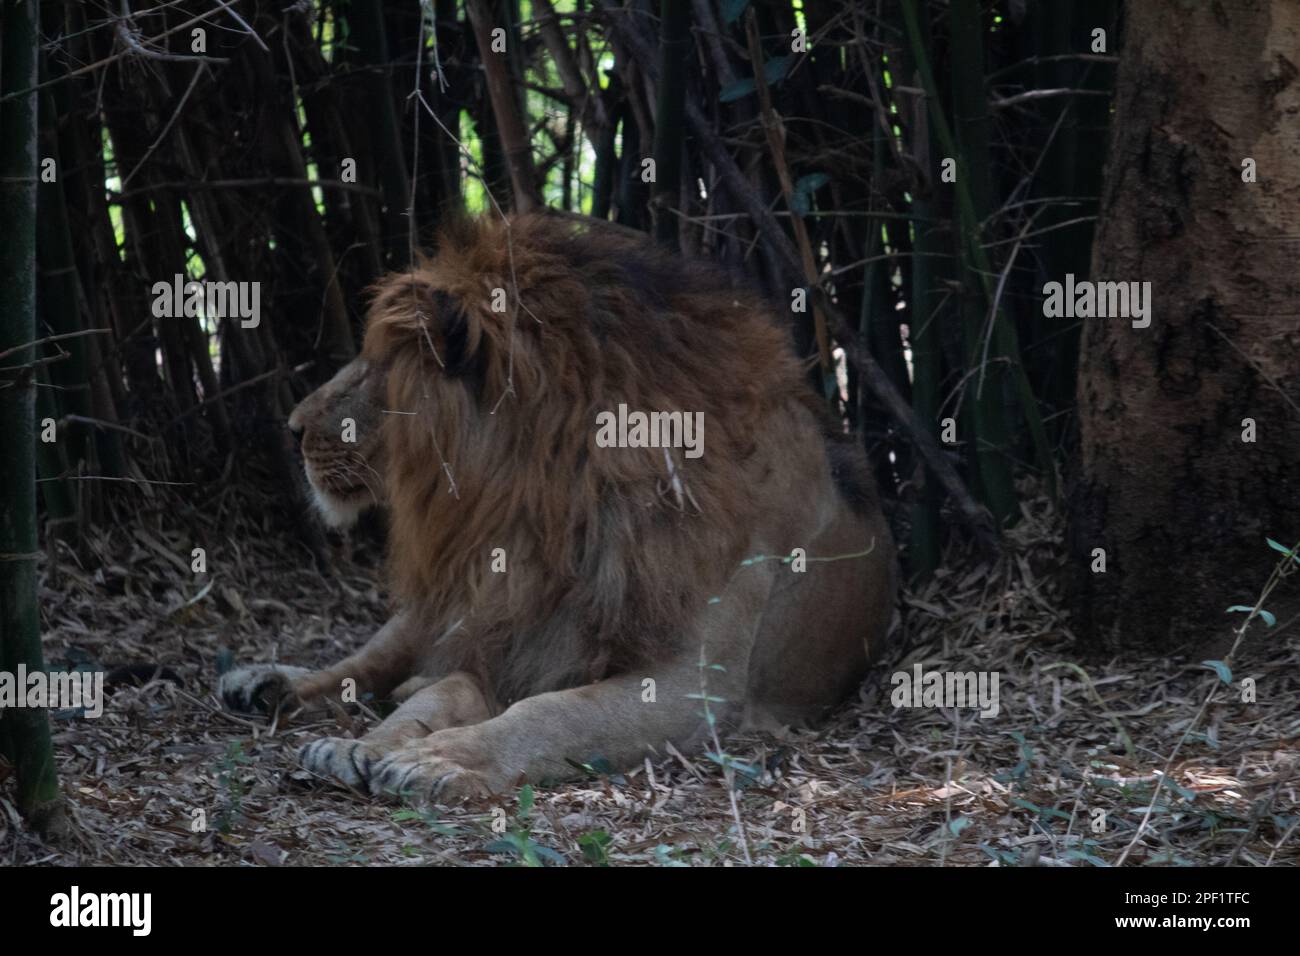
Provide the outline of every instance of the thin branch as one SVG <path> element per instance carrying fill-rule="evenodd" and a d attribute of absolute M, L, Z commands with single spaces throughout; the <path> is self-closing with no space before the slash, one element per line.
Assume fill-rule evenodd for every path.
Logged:
<path fill-rule="evenodd" d="M 205 63 L 199 63 L 187 88 L 168 121 L 157 137 L 127 176 L 123 178 L 121 185 L 124 189 L 144 165 L 166 136 L 180 115 L 193 91 L 196 87 L 200 78 L 206 70 Z"/>

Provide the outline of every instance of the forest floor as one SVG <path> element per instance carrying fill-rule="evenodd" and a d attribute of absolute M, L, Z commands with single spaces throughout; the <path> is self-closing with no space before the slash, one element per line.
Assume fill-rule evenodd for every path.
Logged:
<path fill-rule="evenodd" d="M 330 663 L 361 644 L 385 619 L 373 549 L 359 548 L 323 577 L 304 548 L 288 555 L 280 520 L 223 496 L 204 522 L 160 505 L 142 509 L 130 527 L 90 533 L 88 545 L 99 561 L 84 568 L 68 550 L 41 564 L 41 598 L 47 667 L 106 669 L 145 662 L 167 669 L 152 680 L 117 685 L 98 720 L 55 714 L 55 745 L 73 827 L 71 837 L 52 847 L 25 830 L 13 806 L 11 770 L 0 762 L 0 864 L 177 865 L 607 863 L 613 865 L 848 865 L 1294 865 L 1300 862 L 1300 669 L 1300 637 L 1293 621 L 1248 637 L 1232 679 L 1254 678 L 1258 700 L 1250 704 L 1200 662 L 1130 657 L 1106 662 L 1077 656 L 1053 578 L 1063 563 L 1060 524 L 1042 504 L 1029 508 L 997 563 L 966 561 L 905 598 L 904 632 L 858 695 L 817 732 L 730 737 L 726 750 L 754 773 L 741 776 L 734 809 L 719 765 L 702 756 L 672 753 L 633 772 L 514 795 L 494 804 L 416 811 L 320 784 L 295 766 L 295 747 L 317 735 L 364 732 L 374 714 L 274 721 L 226 713 L 213 693 L 219 669 L 234 662 Z M 891 706 L 891 675 L 919 664 L 928 670 L 997 672 L 999 713 Z M 187 555 L 204 542 L 210 574 L 195 578 Z"/>

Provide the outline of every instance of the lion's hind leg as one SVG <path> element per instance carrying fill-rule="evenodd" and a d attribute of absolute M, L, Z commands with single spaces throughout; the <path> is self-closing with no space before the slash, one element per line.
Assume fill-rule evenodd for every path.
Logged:
<path fill-rule="evenodd" d="M 350 787 L 364 789 L 370 780 L 372 769 L 385 757 L 408 742 L 447 728 L 476 724 L 491 717 L 489 702 L 476 680 L 464 673 L 455 673 L 415 691 L 385 720 L 362 738 L 325 737 L 304 745 L 298 752 L 300 762 L 310 772 Z"/>

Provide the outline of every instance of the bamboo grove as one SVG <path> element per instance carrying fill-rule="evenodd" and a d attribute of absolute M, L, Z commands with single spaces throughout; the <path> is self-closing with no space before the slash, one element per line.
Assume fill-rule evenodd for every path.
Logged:
<path fill-rule="evenodd" d="M 716 258 L 763 287 L 788 313 L 812 383 L 863 436 L 907 536 L 910 571 L 930 572 L 953 532 L 987 541 L 1018 516 L 1018 480 L 1055 495 L 1071 427 L 1079 329 L 1040 320 L 1043 279 L 1088 272 L 1117 43 L 1117 3 L 878 0 L 751 3 L 744 0 L 433 0 L 425 3 L 53 2 L 41 2 L 36 92 L 5 91 L 8 112 L 26 95 L 37 103 L 37 322 L 35 355 L 35 421 L 55 420 L 65 441 L 35 444 L 43 518 L 54 537 L 68 538 L 166 481 L 210 496 L 213 483 L 269 475 L 291 511 L 303 506 L 284 420 L 293 403 L 356 351 L 369 285 L 429 245 L 446 217 L 542 207 L 611 220 L 693 256 Z M 223 322 L 201 315 L 158 319 L 151 310 L 151 285 L 172 278 L 261 281 L 265 320 L 252 335 L 226 335 Z"/>

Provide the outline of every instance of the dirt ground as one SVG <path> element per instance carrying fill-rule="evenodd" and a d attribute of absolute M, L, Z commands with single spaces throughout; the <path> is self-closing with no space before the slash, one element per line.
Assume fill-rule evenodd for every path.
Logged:
<path fill-rule="evenodd" d="M 370 712 L 273 722 L 223 712 L 212 692 L 220 669 L 233 663 L 276 660 L 312 666 L 338 659 L 368 637 L 385 617 L 374 548 L 339 546 L 330 577 L 318 573 L 306 549 L 290 544 L 271 512 L 223 496 L 205 518 L 155 501 L 114 531 L 90 534 L 91 560 L 62 549 L 40 566 L 47 667 L 107 669 L 146 662 L 166 669 L 151 681 L 119 683 L 98 720 L 57 713 L 55 742 L 74 835 L 59 846 L 45 845 L 23 827 L 14 808 L 9 768 L 0 763 L 0 860 L 7 864 L 285 865 L 360 864 L 860 865 L 1295 865 L 1300 856 L 1298 636 L 1292 621 L 1252 628 L 1229 685 L 1196 661 L 1132 659 L 1079 663 L 1052 578 L 1062 562 L 1059 522 L 1042 506 L 1030 511 L 997 564 L 957 560 L 919 593 L 906 594 L 904 633 L 858 696 L 819 731 L 726 739 L 738 788 L 734 805 L 718 761 L 671 752 L 637 770 L 460 809 L 414 810 L 323 785 L 295 767 L 293 750 L 317 734 L 361 733 L 376 717 Z M 893 707 L 891 675 L 920 663 L 927 670 L 990 671 L 999 675 L 1000 712 Z M 188 555 L 198 545 L 206 547 L 209 574 L 193 575 Z M 1257 702 L 1242 702 L 1241 679 L 1255 680 Z"/>

